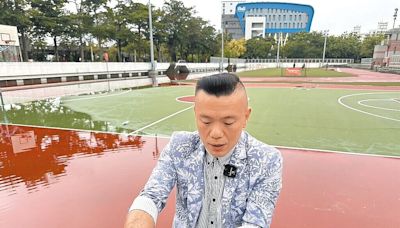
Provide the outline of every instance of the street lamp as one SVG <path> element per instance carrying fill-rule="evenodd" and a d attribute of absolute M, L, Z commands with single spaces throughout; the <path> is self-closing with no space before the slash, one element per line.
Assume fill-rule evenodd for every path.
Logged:
<path fill-rule="evenodd" d="M 330 30 L 324 30 L 323 33 L 325 38 L 324 39 L 324 46 L 323 51 L 322 64 L 326 63 L 325 62 L 325 57 L 326 47 L 327 39 L 329 31 Z"/>
<path fill-rule="evenodd" d="M 395 8 L 395 12 L 393 16 L 394 20 L 393 25 L 393 30 L 395 27 L 395 23 L 397 16 L 398 8 Z"/>
<path fill-rule="evenodd" d="M 151 4 L 150 0 L 148 2 L 149 20 L 150 39 L 150 48 L 151 66 L 151 70 L 149 71 L 149 75 L 152 79 L 153 85 L 153 87 L 157 87 L 158 85 L 157 78 L 158 73 L 156 70 L 156 68 L 154 60 L 154 55 L 153 38 L 152 19 L 152 15 Z"/>

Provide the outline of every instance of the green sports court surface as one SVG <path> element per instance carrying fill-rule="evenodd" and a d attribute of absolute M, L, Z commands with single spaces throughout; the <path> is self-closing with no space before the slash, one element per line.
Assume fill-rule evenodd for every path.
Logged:
<path fill-rule="evenodd" d="M 247 129 L 250 133 L 266 143 L 279 146 L 359 153 L 400 156 L 400 91 L 388 91 L 290 88 L 255 88 L 249 87 L 248 91 L 252 113 Z M 6 105 L 7 113 L 2 113 L 3 123 L 7 121 L 14 124 L 72 129 L 83 129 L 110 132 L 120 132 L 147 135 L 169 136 L 173 131 L 184 130 L 192 131 L 196 129 L 194 119 L 192 104 L 178 101 L 176 98 L 193 95 L 193 88 L 189 86 L 175 86 L 171 87 L 148 88 L 133 90 L 125 90 L 99 94 L 91 94 L 50 99 L 23 104 Z"/>

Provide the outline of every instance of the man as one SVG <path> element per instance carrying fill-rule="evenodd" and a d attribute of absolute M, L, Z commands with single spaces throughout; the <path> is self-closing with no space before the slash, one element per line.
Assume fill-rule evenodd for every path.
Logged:
<path fill-rule="evenodd" d="M 158 216 L 165 205 L 166 200 L 173 187 L 177 185 L 176 206 L 176 213 L 174 219 L 174 227 L 269 227 L 271 222 L 274 209 L 281 188 L 282 158 L 278 150 L 258 141 L 243 130 L 247 124 L 251 111 L 248 105 L 248 98 L 243 84 L 236 75 L 226 74 L 207 76 L 199 80 L 196 85 L 194 110 L 198 132 L 178 132 L 173 134 L 169 143 L 163 151 L 156 166 L 143 190 L 133 202 L 125 224 L 125 228 L 144 227 L 154 227 Z"/>

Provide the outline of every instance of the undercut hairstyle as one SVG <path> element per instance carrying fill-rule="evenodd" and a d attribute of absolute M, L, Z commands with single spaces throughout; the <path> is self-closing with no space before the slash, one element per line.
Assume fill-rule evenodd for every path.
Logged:
<path fill-rule="evenodd" d="M 195 96 L 199 91 L 203 90 L 206 93 L 210 95 L 215 95 L 216 97 L 223 96 L 228 96 L 232 94 L 237 88 L 239 86 L 243 88 L 244 89 L 245 88 L 243 84 L 237 75 L 227 73 L 223 73 L 221 74 L 217 74 L 209 76 L 203 77 L 199 80 L 197 82 L 195 92 Z"/>

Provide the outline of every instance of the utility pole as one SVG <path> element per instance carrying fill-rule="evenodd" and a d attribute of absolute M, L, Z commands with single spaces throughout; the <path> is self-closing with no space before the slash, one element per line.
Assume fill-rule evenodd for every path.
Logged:
<path fill-rule="evenodd" d="M 153 37 L 152 18 L 152 13 L 151 4 L 150 0 L 148 2 L 149 21 L 150 39 L 150 49 L 151 65 L 151 69 L 149 72 L 149 77 L 151 77 L 153 82 L 153 87 L 157 87 L 158 86 L 157 77 L 158 73 L 156 70 L 156 68 L 154 58 L 154 54 Z"/>
<path fill-rule="evenodd" d="M 325 30 L 323 31 L 324 35 L 324 38 L 325 36 L 324 41 L 323 53 L 322 60 L 322 66 L 325 62 L 325 57 L 326 49 L 327 39 L 329 31 L 330 30 Z"/>

